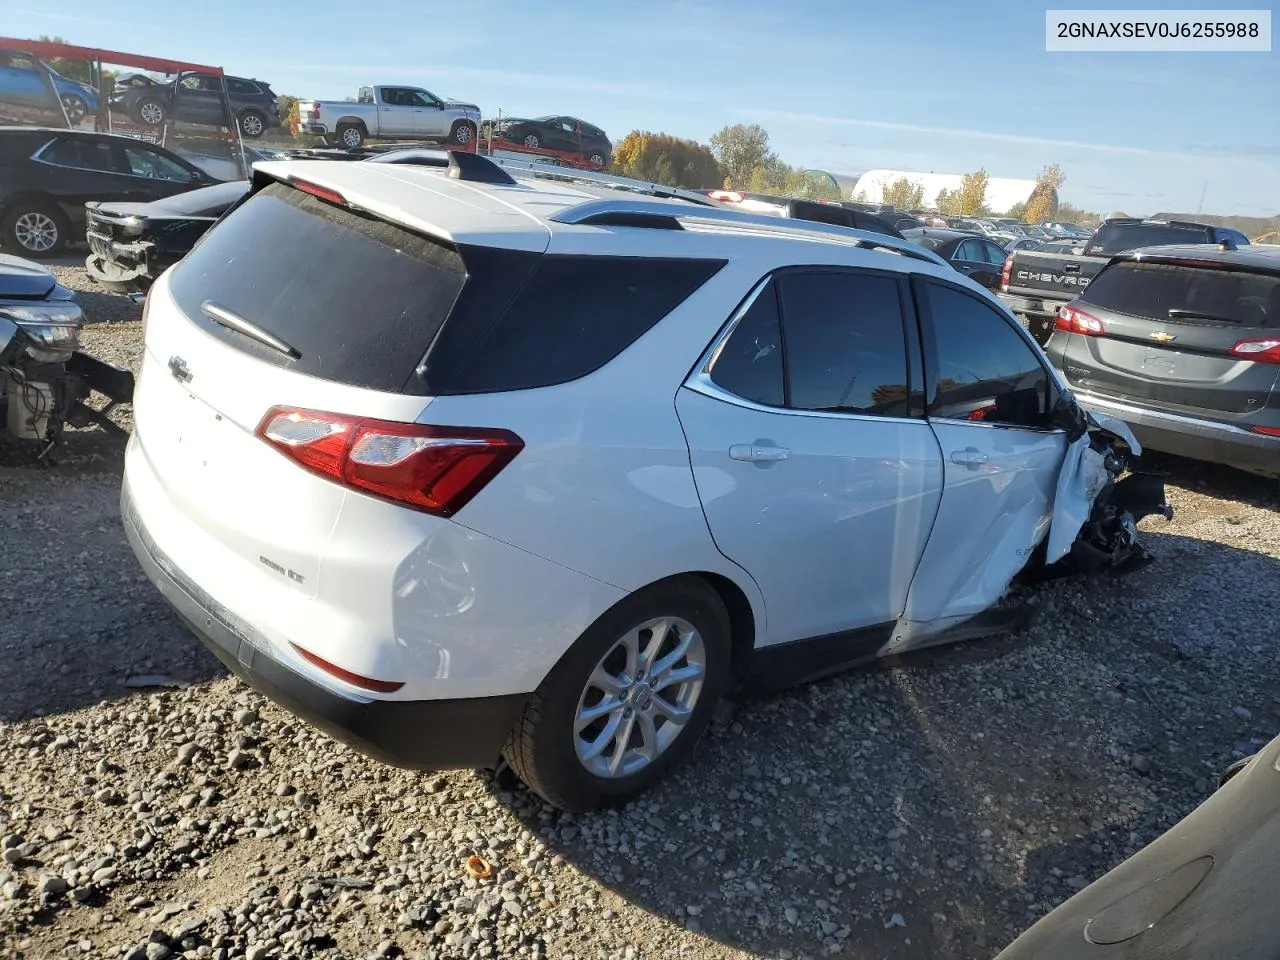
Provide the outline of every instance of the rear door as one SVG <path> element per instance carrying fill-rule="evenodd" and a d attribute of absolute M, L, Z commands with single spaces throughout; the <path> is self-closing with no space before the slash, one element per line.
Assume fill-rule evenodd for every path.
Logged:
<path fill-rule="evenodd" d="M 1084 392 L 1142 401 L 1144 405 L 1189 408 L 1224 414 L 1250 413 L 1265 406 L 1280 374 L 1280 365 L 1250 361 L 1248 351 L 1269 340 L 1280 338 L 1280 274 L 1249 271 L 1216 261 L 1151 261 L 1120 261 L 1106 268 L 1074 306 L 1101 321 L 1102 334 L 1093 336 L 1056 334 L 1066 339 L 1062 361 L 1067 378 Z"/>
<path fill-rule="evenodd" d="M 414 97 L 415 91 L 410 88 L 388 87 L 378 87 L 379 101 L 377 109 L 377 129 L 368 132 L 372 135 L 404 136 L 417 134 L 419 124 L 423 122 L 420 117 L 422 109 Z"/>
<path fill-rule="evenodd" d="M 974 292 L 941 281 L 917 277 L 913 287 L 922 318 L 929 420 L 942 450 L 945 484 L 938 513 L 907 601 L 905 621 L 940 626 L 982 612 L 998 599 L 1049 528 L 1058 475 L 1066 453 L 1065 433 L 1046 426 L 1051 377 L 1042 355 L 1014 321 Z M 915 632 L 909 628 L 902 634 L 908 647 Z"/>
<path fill-rule="evenodd" d="M 122 167 L 135 182 L 133 191 L 147 200 L 160 199 L 189 190 L 193 187 L 194 172 L 159 150 L 142 142 L 118 145 Z"/>
<path fill-rule="evenodd" d="M 896 275 L 825 268 L 802 268 L 781 272 L 761 284 L 746 302 L 731 327 L 677 396 L 677 410 L 689 444 L 694 474 L 707 522 L 718 549 L 749 572 L 761 589 L 768 611 L 769 643 L 836 635 L 837 659 L 850 662 L 877 652 L 899 614 L 938 503 L 941 470 L 937 444 L 925 420 L 913 413 L 912 375 L 919 371 L 904 324 L 901 284 Z"/>

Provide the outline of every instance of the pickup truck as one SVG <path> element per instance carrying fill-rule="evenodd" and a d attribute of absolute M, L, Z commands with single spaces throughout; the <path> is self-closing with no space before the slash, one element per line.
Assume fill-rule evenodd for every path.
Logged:
<path fill-rule="evenodd" d="M 355 101 L 301 101 L 298 105 L 299 121 L 298 132 L 321 136 L 326 142 L 349 148 L 359 147 L 368 139 L 445 141 L 462 146 L 474 144 L 480 118 L 479 106 L 442 98 L 422 88 L 386 85 L 362 86 Z"/>
<path fill-rule="evenodd" d="M 1172 244 L 1216 244 L 1226 242 L 1236 246 L 1249 244 L 1248 238 L 1237 230 L 1184 221 L 1125 218 L 1113 218 L 1104 221 L 1078 254 L 1018 250 L 1010 254 L 1004 264 L 999 295 L 1011 311 L 1024 317 L 1029 331 L 1043 345 L 1052 333 L 1059 308 L 1082 293 L 1094 276 L 1115 256 L 1141 247 Z"/>

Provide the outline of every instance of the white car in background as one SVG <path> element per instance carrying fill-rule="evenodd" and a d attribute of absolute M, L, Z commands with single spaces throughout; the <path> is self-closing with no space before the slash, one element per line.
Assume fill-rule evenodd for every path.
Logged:
<path fill-rule="evenodd" d="M 478 767 L 505 759 L 544 799 L 573 810 L 635 797 L 688 755 L 723 692 L 754 677 L 776 687 L 936 642 L 990 632 L 1002 622 L 989 611 L 1023 568 L 1089 548 L 1109 563 L 1133 551 L 1131 497 L 1094 502 L 1124 462 L 1110 436 L 1085 420 L 1036 346 L 999 302 L 927 251 L 881 234 L 730 211 L 707 200 L 636 197 L 643 184 L 421 150 L 411 163 L 260 163 L 251 194 L 151 288 L 144 316 L 146 346 L 121 499 L 126 531 L 143 567 L 187 623 L 231 670 L 281 704 L 376 758 L 414 768 Z"/>

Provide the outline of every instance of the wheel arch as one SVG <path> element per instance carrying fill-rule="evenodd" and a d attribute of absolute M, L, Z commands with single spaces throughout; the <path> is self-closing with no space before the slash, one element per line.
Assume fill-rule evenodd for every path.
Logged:
<path fill-rule="evenodd" d="M 345 115 L 336 119 L 334 127 L 335 131 L 341 126 L 356 126 L 360 128 L 364 131 L 366 136 L 368 136 L 368 127 L 366 121 L 361 117 L 350 115 Z"/>

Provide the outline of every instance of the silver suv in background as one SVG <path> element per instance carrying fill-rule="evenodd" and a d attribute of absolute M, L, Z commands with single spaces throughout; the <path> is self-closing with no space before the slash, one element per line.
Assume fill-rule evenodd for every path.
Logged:
<path fill-rule="evenodd" d="M 477 105 L 439 97 L 423 88 L 405 86 L 376 85 L 360 87 L 356 101 L 300 101 L 299 106 L 299 132 L 323 137 L 328 141 L 350 148 L 359 147 L 369 138 L 397 140 L 434 140 L 466 145 L 474 143 L 480 119 L 480 110 Z"/>

